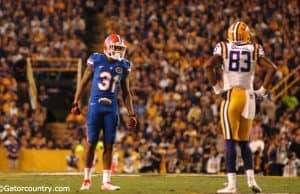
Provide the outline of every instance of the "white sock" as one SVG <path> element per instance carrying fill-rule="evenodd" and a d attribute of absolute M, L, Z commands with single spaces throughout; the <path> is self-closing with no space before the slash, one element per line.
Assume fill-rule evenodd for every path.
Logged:
<path fill-rule="evenodd" d="M 250 183 L 250 185 L 254 183 L 255 181 L 254 174 L 254 170 L 253 169 L 249 169 L 247 170 L 246 171 L 247 180 L 248 186 Z"/>
<path fill-rule="evenodd" d="M 236 173 L 227 173 L 228 182 L 228 186 L 231 187 L 232 187 L 236 188 L 237 186 L 237 178 Z"/>
<path fill-rule="evenodd" d="M 103 181 L 101 182 L 106 183 L 111 182 L 111 170 L 103 170 Z"/>
<path fill-rule="evenodd" d="M 91 168 L 84 168 L 84 180 L 88 180 L 86 179 L 91 180 L 91 177 L 92 173 Z"/>

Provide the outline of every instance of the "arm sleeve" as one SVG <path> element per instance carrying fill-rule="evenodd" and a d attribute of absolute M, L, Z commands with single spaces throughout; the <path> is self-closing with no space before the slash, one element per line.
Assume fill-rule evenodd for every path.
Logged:
<path fill-rule="evenodd" d="M 87 60 L 87 67 L 92 68 L 90 69 L 94 69 L 95 58 L 95 54 L 92 54 L 92 56 L 91 54 Z"/>
<path fill-rule="evenodd" d="M 131 72 L 132 68 L 132 63 L 130 62 L 127 70 L 129 74 Z"/>
<path fill-rule="evenodd" d="M 217 44 L 214 49 L 213 51 L 213 55 L 218 55 L 222 56 L 222 50 L 221 43 L 217 43 Z"/>
<path fill-rule="evenodd" d="M 126 60 L 124 65 L 125 67 L 126 73 L 130 73 L 131 72 L 132 64 L 131 62 Z"/>

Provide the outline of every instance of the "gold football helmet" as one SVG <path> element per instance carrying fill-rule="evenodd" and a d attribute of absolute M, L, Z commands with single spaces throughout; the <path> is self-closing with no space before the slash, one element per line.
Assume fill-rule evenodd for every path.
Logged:
<path fill-rule="evenodd" d="M 228 41 L 231 42 L 241 44 L 250 43 L 251 41 L 250 29 L 249 28 L 244 22 L 235 22 L 230 26 L 228 30 L 227 37 Z"/>

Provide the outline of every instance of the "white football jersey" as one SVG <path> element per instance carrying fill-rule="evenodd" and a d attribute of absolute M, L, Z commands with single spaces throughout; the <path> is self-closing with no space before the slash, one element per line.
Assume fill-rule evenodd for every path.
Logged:
<path fill-rule="evenodd" d="M 234 87 L 238 87 L 253 90 L 253 86 L 255 70 L 255 66 L 257 63 L 259 57 L 264 56 L 264 52 L 262 46 L 258 44 L 247 44 L 239 45 L 228 42 L 219 42 L 216 46 L 213 53 L 214 54 L 222 56 L 223 62 L 223 74 L 224 90 L 229 90 Z"/>

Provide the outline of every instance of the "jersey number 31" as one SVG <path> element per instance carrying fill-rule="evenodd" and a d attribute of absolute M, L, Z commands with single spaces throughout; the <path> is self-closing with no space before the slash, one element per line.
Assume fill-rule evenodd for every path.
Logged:
<path fill-rule="evenodd" d="M 99 76 L 101 80 L 99 84 L 98 82 L 98 86 L 101 91 L 110 91 L 112 93 L 114 92 L 117 84 L 119 80 L 119 75 L 116 75 L 112 77 L 111 73 L 107 72 L 101 72 Z"/>

